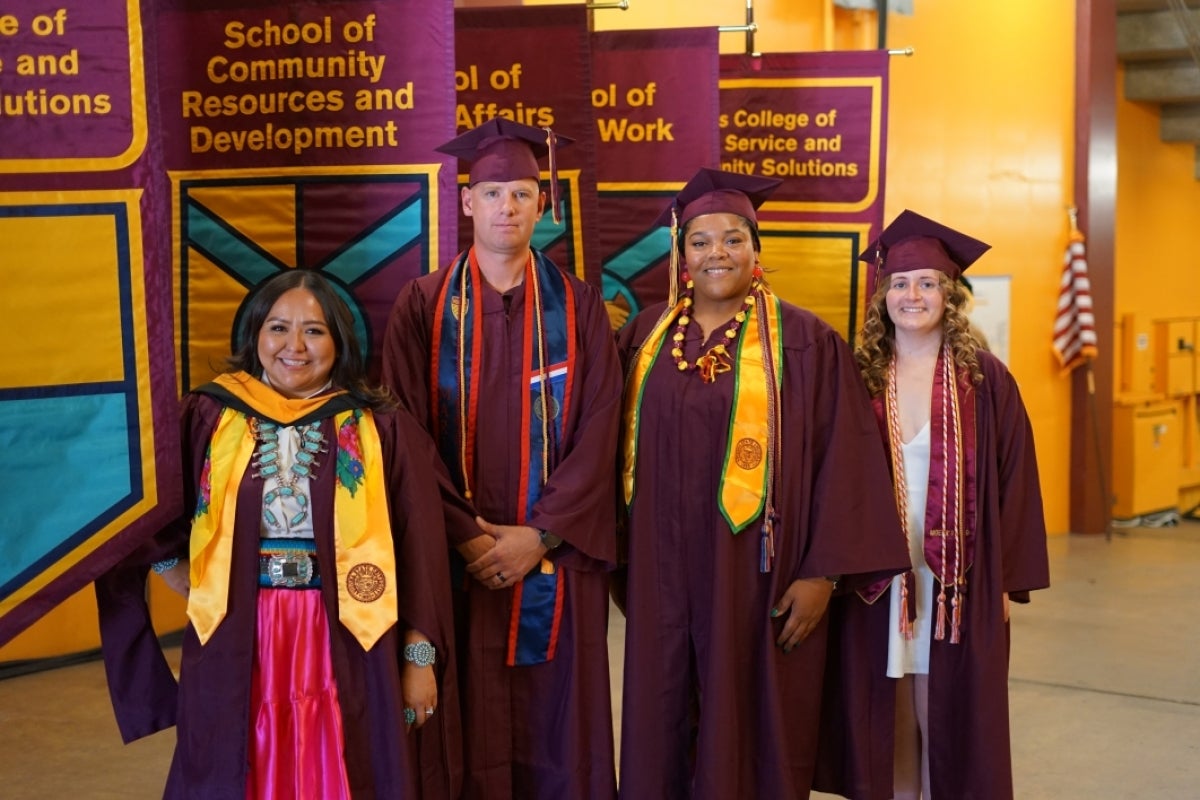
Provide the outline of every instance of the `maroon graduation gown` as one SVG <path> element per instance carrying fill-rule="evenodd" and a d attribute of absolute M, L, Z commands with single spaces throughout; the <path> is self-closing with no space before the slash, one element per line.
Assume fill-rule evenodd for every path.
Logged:
<path fill-rule="evenodd" d="M 205 451 L 223 407 L 214 397 L 189 393 L 183 403 L 183 456 L 187 517 L 165 530 L 96 582 L 105 666 L 119 729 L 127 742 L 177 724 L 177 742 L 164 797 L 245 800 L 249 740 L 251 671 L 254 654 L 262 484 L 247 471 L 238 492 L 227 615 L 206 645 L 201 646 L 190 623 L 185 630 L 178 687 L 151 627 L 144 585 L 151 562 L 173 555 L 184 556 Z M 452 620 L 442 517 L 438 504 L 438 488 L 426 465 L 435 455 L 432 441 L 404 410 L 377 414 L 396 555 L 400 621 L 367 652 L 338 620 L 336 580 L 323 581 L 321 590 L 331 633 L 330 646 L 342 715 L 346 766 L 353 798 L 420 798 L 412 737 L 405 736 L 400 674 L 403 631 L 411 626 L 428 636 L 439 651 L 439 709 L 432 723 L 452 753 L 456 748 L 457 699 L 453 679 Z M 311 504 L 319 564 L 334 564 L 333 521 L 336 433 L 331 416 L 320 423 L 330 448 L 311 478 Z M 433 780 L 446 784 L 444 766 Z M 442 730 L 442 719 L 451 721 L 450 730 Z"/>
<path fill-rule="evenodd" d="M 575 291 L 577 360 L 567 423 L 565 452 L 528 517 L 527 525 L 559 534 L 565 543 L 549 554 L 565 572 L 566 591 L 558 650 L 552 662 L 511 668 L 505 664 L 513 590 L 488 590 L 469 576 L 453 580 L 458 614 L 466 776 L 463 797 L 522 800 L 614 797 L 615 783 L 607 645 L 608 573 L 615 561 L 614 465 L 621 381 L 611 330 L 601 297 L 595 288 L 567 275 Z M 452 547 L 480 534 L 474 512 L 493 523 L 516 524 L 520 470 L 521 396 L 529 383 L 522 371 L 524 286 L 500 294 L 486 284 L 475 292 L 482 296 L 483 328 L 482 377 L 478 410 L 473 507 L 451 487 L 446 495 L 447 533 Z M 450 271 L 446 269 L 414 280 L 402 290 L 390 318 L 384 349 L 383 379 L 430 430 L 430 361 L 434 346 L 433 322 L 439 290 Z"/>
<path fill-rule="evenodd" d="M 841 575 L 846 588 L 904 569 L 908 561 L 890 491 L 886 462 L 869 401 L 848 345 L 815 315 L 784 302 L 782 309 L 781 461 L 777 485 L 776 559 L 771 573 L 760 573 L 760 519 L 735 536 L 718 509 L 718 486 L 726 449 L 735 374 L 727 373 L 706 385 L 694 369 L 681 374 L 664 345 L 646 380 L 642 402 L 635 492 L 628 518 L 627 630 L 621 746 L 621 795 L 628 800 L 766 798 L 777 800 L 808 797 L 812 777 L 826 648 L 826 621 L 787 655 L 775 644 L 784 620 L 771 620 L 770 611 L 795 579 Z M 661 315 L 661 304 L 642 313 L 621 332 L 620 347 L 627 362 Z M 702 352 L 699 328 L 689 326 L 683 354 L 690 364 Z"/>
<path fill-rule="evenodd" d="M 967 573 L 966 604 L 960 644 L 934 640 L 930 646 L 929 713 L 930 796 L 936 800 L 1009 800 L 1013 797 L 1008 708 L 1009 625 L 1003 620 L 1003 596 L 1006 592 L 1014 602 L 1028 602 L 1030 591 L 1049 586 L 1045 525 L 1032 430 L 1015 381 L 1001 362 L 988 352 L 978 352 L 985 381 L 976 388 L 978 514 L 974 561 Z M 884 800 L 892 796 L 895 681 L 886 677 L 889 599 L 887 592 L 870 607 L 856 596 L 839 598 L 831 612 L 837 637 L 831 644 L 830 680 L 823 732 L 819 788 L 861 800 Z"/>

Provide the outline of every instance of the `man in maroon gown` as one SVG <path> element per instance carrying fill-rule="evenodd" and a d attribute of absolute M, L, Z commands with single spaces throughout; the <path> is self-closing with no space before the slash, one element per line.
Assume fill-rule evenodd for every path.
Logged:
<path fill-rule="evenodd" d="M 613 798 L 615 786 L 607 646 L 608 570 L 615 564 L 614 461 L 621 378 L 606 311 L 598 290 L 563 272 L 529 244 L 545 203 L 537 160 L 556 139 L 553 133 L 494 119 L 439 149 L 472 162 L 469 186 L 462 191 L 461 206 L 473 225 L 474 245 L 446 268 L 413 281 L 400 293 L 389 323 L 384 346 L 384 380 L 433 434 L 453 486 L 447 486 L 447 535 L 466 574 L 455 576 L 465 760 L 464 798 L 524 799 Z"/>

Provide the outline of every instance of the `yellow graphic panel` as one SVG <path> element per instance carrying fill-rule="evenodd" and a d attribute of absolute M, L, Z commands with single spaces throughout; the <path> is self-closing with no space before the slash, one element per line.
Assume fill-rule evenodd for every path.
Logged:
<path fill-rule="evenodd" d="M 207 382 L 225 369 L 225 362 L 230 353 L 230 331 L 237 308 L 247 294 L 247 287 L 194 249 L 189 249 L 187 258 L 190 265 L 187 286 L 187 322 L 190 334 L 187 351 L 181 357 L 188 359 L 188 372 L 194 386 Z"/>
<path fill-rule="evenodd" d="M 770 286 L 784 300 L 813 312 L 850 341 L 861 325 L 867 281 L 867 264 L 857 261 L 857 256 L 868 240 L 869 225 L 772 223 L 761 228 L 763 250 L 762 263 Z"/>
<path fill-rule="evenodd" d="M 60 216 L 25 215 L 0 218 L 0 283 L 4 288 L 4 311 L 0 316 L 0 339 L 9 343 L 8 356 L 0 360 L 0 389 L 123 380 L 121 304 L 119 298 L 116 230 L 112 216 L 91 214 L 75 216 L 68 213 Z"/>
<path fill-rule="evenodd" d="M 194 187 L 189 189 L 189 199 L 200 204 L 215 216 L 225 221 L 236 220 L 273 220 L 273 226 L 256 226 L 251 230 L 238 231 L 253 239 L 254 243 L 283 264 L 298 264 L 297 251 L 296 187 L 292 184 L 275 185 L 244 185 L 231 192 L 229 186 L 213 187 Z"/>

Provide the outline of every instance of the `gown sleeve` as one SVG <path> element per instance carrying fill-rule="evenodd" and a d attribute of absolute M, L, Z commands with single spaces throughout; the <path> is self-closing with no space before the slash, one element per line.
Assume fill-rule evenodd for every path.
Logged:
<path fill-rule="evenodd" d="M 118 727 L 126 743 L 175 725 L 176 718 L 177 682 L 167 662 L 152 623 L 146 592 L 146 581 L 152 563 L 171 557 L 187 558 L 191 513 L 195 507 L 198 482 L 210 437 L 221 412 L 221 406 L 210 398 L 189 394 L 182 400 L 181 431 L 184 507 L 188 512 L 160 530 L 95 582 L 102 652 L 109 691 Z"/>
<path fill-rule="evenodd" d="M 984 388 L 991 392 L 994 412 L 993 433 L 997 442 L 1000 535 L 1003 566 L 1003 588 L 1015 602 L 1029 602 L 1029 591 L 1049 586 L 1049 572 L 1044 515 L 1032 428 L 1015 381 L 1010 373 L 997 361 L 986 371 Z M 986 354 L 981 354 L 981 361 L 988 358 Z"/>

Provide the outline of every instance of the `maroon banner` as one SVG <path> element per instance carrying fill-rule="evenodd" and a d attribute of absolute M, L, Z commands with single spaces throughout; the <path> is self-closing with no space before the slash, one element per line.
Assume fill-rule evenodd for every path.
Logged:
<path fill-rule="evenodd" d="M 594 125 L 593 109 L 586 99 L 591 91 L 591 60 L 586 8 L 583 4 L 571 6 L 458 9 L 455 13 L 456 78 L 457 97 L 456 124 L 458 134 L 498 117 L 537 127 L 551 127 L 555 133 L 575 141 L 557 152 L 563 223 L 556 225 L 546 212 L 535 229 L 533 246 L 547 253 L 559 267 L 597 285 L 600 280 L 597 231 Z M 470 224 L 463 224 L 459 233 L 459 248 L 469 247 L 473 238 Z"/>
<path fill-rule="evenodd" d="M 369 345 L 381 337 L 391 304 L 403 283 L 452 257 L 456 240 L 456 171 L 433 149 L 454 134 L 453 8 L 451 3 L 410 0 L 347 2 L 232 0 L 61 0 L 53 4 L 23 0 L 0 10 L 0 282 L 5 287 L 0 335 L 23 344 L 0 362 L 0 440 L 21 457 L 0 467 L 0 484 L 5 487 L 0 575 L 0 645 L 9 640 L 182 511 L 178 473 L 178 395 L 219 371 L 228 353 L 232 318 L 248 287 L 282 269 L 321 269 L 352 306 L 361 338 Z"/>
<path fill-rule="evenodd" d="M 160 181 L 161 163 L 151 142 L 154 116 L 153 75 L 144 74 L 145 54 L 154 52 L 153 35 L 143 36 L 145 9 L 135 0 L 60 0 L 54 3 L 17 2 L 0 9 L 0 286 L 0 336 L 12 345 L 0 363 L 0 440 L 11 457 L 0 463 L 0 646 L 103 572 L 182 510 L 178 480 L 178 419 L 166 230 L 168 218 Z"/>
<path fill-rule="evenodd" d="M 354 312 L 373 374 L 377 374 L 380 342 L 393 300 L 403 284 L 454 256 L 457 213 L 455 173 L 433 149 L 453 135 L 453 13 L 450 4 L 404 0 L 348 2 L 243 2 L 232 8 L 228 0 L 172 0 L 157 18 L 164 58 L 158 61 L 165 159 L 171 180 L 182 386 L 186 389 L 208 380 L 228 350 L 229 324 L 247 288 L 281 269 L 318 269 L 338 286 Z"/>
<path fill-rule="evenodd" d="M 595 109 L 600 246 L 603 267 L 602 288 L 614 329 L 650 304 L 667 298 L 670 231 L 655 221 L 681 187 L 701 167 L 718 167 L 718 33 L 715 27 L 676 30 L 618 31 L 592 34 L 592 104 Z"/>
<path fill-rule="evenodd" d="M 0 172 L 33 172 L 112 170 L 127 166 L 139 156 L 146 140 L 141 24 L 137 0 L 78 0 L 55 3 L 19 3 L 16 11 L 0 8 L 0 149 Z"/>
<path fill-rule="evenodd" d="M 763 241 L 763 261 L 772 285 L 782 297 L 811 309 L 851 340 L 858 327 L 872 277 L 870 268 L 856 259 L 882 227 L 886 150 L 888 57 L 886 51 L 847 51 L 841 52 L 724 56 L 721 60 L 721 168 L 745 174 L 781 178 L 784 182 L 760 212 Z"/>

